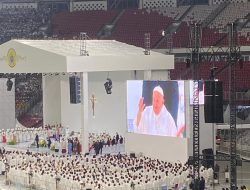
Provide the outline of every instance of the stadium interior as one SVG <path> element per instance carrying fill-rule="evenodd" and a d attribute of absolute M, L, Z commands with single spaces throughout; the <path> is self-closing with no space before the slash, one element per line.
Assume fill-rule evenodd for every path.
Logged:
<path fill-rule="evenodd" d="M 229 47 L 228 24 L 235 23 L 238 31 L 237 44 L 240 48 L 240 56 L 235 67 L 235 83 L 237 142 L 236 140 L 237 154 L 241 159 L 237 166 L 237 187 L 250 186 L 250 79 L 250 0 L 98 0 L 2 0 L 0 4 L 0 48 L 11 41 L 20 40 L 63 41 L 72 40 L 81 41 L 84 33 L 84 40 L 90 40 L 116 41 L 135 46 L 147 52 L 155 52 L 166 55 L 174 55 L 174 67 L 166 71 L 166 79 L 176 81 L 187 81 L 193 79 L 190 54 L 191 42 L 191 36 L 190 29 L 193 24 L 199 24 L 202 28 L 200 40 L 201 47 L 208 55 L 212 55 L 225 48 Z M 47 148 L 37 150 L 36 145 L 26 145 L 35 139 L 34 135 L 45 136 L 51 131 L 53 137 L 65 135 L 67 142 L 67 137 L 82 138 L 78 133 L 67 136 L 67 127 L 55 122 L 44 122 L 55 109 L 45 116 L 45 105 L 44 101 L 45 83 L 53 77 L 57 80 L 58 76 L 64 79 L 59 89 L 49 86 L 46 90 L 47 95 L 55 92 L 54 99 L 57 99 L 57 91 L 63 94 L 64 90 L 62 84 L 67 77 L 72 77 L 72 84 L 66 83 L 71 92 L 71 85 L 77 85 L 77 80 L 81 83 L 81 77 L 77 71 L 71 73 L 57 72 L 6 72 L 0 71 L 0 77 L 3 81 L 3 86 L 7 85 L 7 91 L 13 91 L 14 95 L 15 115 L 15 127 L 6 128 L 3 123 L 9 120 L 5 118 L 0 126 L 2 135 L 0 149 L 0 170 L 2 174 L 0 178 L 0 190 L 14 189 L 18 190 L 30 188 L 47 190 L 100 189 L 124 190 L 133 189 L 139 190 L 162 189 L 195 189 L 189 185 L 192 183 L 192 166 L 187 163 L 182 163 L 182 159 L 160 161 L 155 158 L 149 158 L 141 152 L 126 152 L 126 143 L 130 140 L 137 140 L 137 136 L 126 137 L 127 129 L 115 128 L 111 121 L 106 122 L 112 127 L 89 129 L 88 141 L 89 147 L 82 157 L 77 154 L 78 150 L 73 150 L 74 159 L 65 154 L 61 158 L 59 152 L 49 158 Z M 230 78 L 227 66 L 227 56 L 220 54 L 209 59 L 201 60 L 198 68 L 199 80 L 214 80 L 222 81 L 223 113 L 224 122 L 216 122 L 209 126 L 211 134 L 201 134 L 202 143 L 208 143 L 209 145 L 202 144 L 201 150 L 212 149 L 212 154 L 230 155 Z M 200 186 L 200 190 L 209 189 L 225 189 L 230 187 L 227 177 L 229 161 L 216 161 L 213 157 L 211 164 L 209 159 L 201 161 L 200 175 L 206 180 L 204 188 Z M 97 77 L 100 82 L 95 78 L 98 72 L 89 75 L 93 89 L 90 84 L 89 90 L 95 92 L 94 88 L 101 84 L 104 94 L 99 93 L 100 89 L 95 93 L 100 96 L 113 95 L 112 90 L 123 87 L 120 82 L 128 76 L 129 80 L 142 79 L 142 72 L 131 69 L 133 75 L 121 73 L 112 75 L 112 71 L 104 73 Z M 109 104 L 104 104 L 102 99 L 93 94 L 90 98 L 90 123 L 94 126 L 100 112 L 107 112 L 104 108 L 100 111 L 95 106 L 102 104 L 109 108 Z M 20 140 L 8 142 L 7 132 L 16 130 Z M 102 148 L 102 156 L 99 155 L 99 148 L 95 148 L 99 141 L 105 141 Z M 79 169 L 69 170 L 64 168 L 80 168 L 82 163 L 84 178 Z M 77 99 L 70 99 L 71 104 L 81 103 Z M 120 104 L 115 98 L 108 103 Z M 187 132 L 187 137 L 192 138 L 192 130 Z M 5 61 L 6 57 L 0 55 L 0 62 Z M 25 60 L 22 56 L 17 55 L 17 60 Z M 215 169 L 215 164 L 220 166 L 219 171 Z M 190 150 L 187 150 L 187 157 L 191 156 Z M 6 114 L 3 106 L 1 114 Z M 114 119 L 105 114 L 108 120 Z M 57 143 L 52 142 L 56 149 Z M 50 101 L 52 108 L 54 101 Z M 47 138 L 43 141 L 47 145 Z M 168 152 L 166 148 L 160 150 Z M 43 172 L 39 171 L 44 166 Z M 131 143 L 127 146 L 135 146 Z M 65 145 L 60 144 L 61 149 Z M 63 174 L 69 172 L 69 176 Z M 102 120 L 99 125 L 106 121 Z"/>

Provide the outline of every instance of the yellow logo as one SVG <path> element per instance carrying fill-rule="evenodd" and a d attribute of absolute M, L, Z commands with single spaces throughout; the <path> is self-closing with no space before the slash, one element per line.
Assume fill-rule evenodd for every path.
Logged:
<path fill-rule="evenodd" d="M 17 60 L 16 55 L 16 51 L 12 48 L 10 48 L 7 54 L 7 61 L 8 65 L 12 68 L 16 66 L 16 62 Z"/>

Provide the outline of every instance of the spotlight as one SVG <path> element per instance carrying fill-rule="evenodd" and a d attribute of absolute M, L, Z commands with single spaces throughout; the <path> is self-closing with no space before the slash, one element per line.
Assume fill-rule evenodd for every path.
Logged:
<path fill-rule="evenodd" d="M 7 86 L 7 91 L 11 91 L 12 89 L 13 83 L 11 79 L 9 77 L 6 84 Z"/>
<path fill-rule="evenodd" d="M 243 58 L 240 58 L 238 62 L 239 62 L 240 69 L 243 69 L 243 62 L 244 64 Z"/>
<path fill-rule="evenodd" d="M 213 66 L 215 67 L 210 68 L 210 79 L 214 79 L 215 77 L 215 73 L 216 75 L 215 71 L 219 68 L 217 67 Z"/>
<path fill-rule="evenodd" d="M 191 62 L 190 58 L 187 58 L 186 61 L 186 68 L 190 68 L 191 64 Z"/>
<path fill-rule="evenodd" d="M 111 94 L 112 93 L 111 89 L 112 91 L 112 80 L 109 78 L 106 79 L 108 80 L 104 83 L 105 89 L 107 94 Z"/>

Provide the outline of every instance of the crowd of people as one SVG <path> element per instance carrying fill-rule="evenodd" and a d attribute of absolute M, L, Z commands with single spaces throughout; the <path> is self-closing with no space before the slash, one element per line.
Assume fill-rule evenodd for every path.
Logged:
<path fill-rule="evenodd" d="M 41 100 L 42 96 L 42 75 L 40 74 L 24 74 L 26 75 L 21 75 L 15 76 L 15 88 L 16 108 L 16 115 L 17 117 L 22 116 L 30 110 L 36 104 Z M 42 114 L 38 114 L 38 113 L 42 113 L 42 110 L 38 110 L 37 114 L 40 115 Z"/>
<path fill-rule="evenodd" d="M 111 135 L 105 132 L 101 133 L 89 133 L 89 152 L 91 152 L 91 150 L 94 150 L 96 155 L 101 154 L 102 154 L 102 151 L 103 147 L 107 147 L 114 146 L 119 144 L 123 144 L 124 142 L 124 137 L 123 137 L 117 133 L 112 137 Z"/>
<path fill-rule="evenodd" d="M 5 8 L 0 10 L 0 16 L 1 23 L 0 30 L 0 43 L 1 43 L 5 42 L 13 38 L 21 38 L 40 39 L 44 37 L 44 33 L 42 33 L 39 29 L 39 27 L 43 25 L 49 20 L 50 16 L 50 9 L 22 8 Z"/>
<path fill-rule="evenodd" d="M 27 142 L 31 145 L 28 147 L 35 147 L 37 148 L 46 147 L 50 150 L 52 150 L 60 154 L 81 154 L 82 146 L 80 142 L 80 133 L 74 132 L 69 130 L 69 128 L 64 127 L 60 124 L 54 125 L 50 125 L 48 124 L 43 127 L 37 128 L 32 128 L 18 127 L 14 129 L 0 129 L 0 135 L 1 133 L 0 142 L 5 143 L 9 145 L 15 145 L 19 143 L 23 143 Z M 92 154 L 102 154 L 102 149 L 104 148 L 113 147 L 124 144 L 124 137 L 123 137 L 117 133 L 113 138 L 110 134 L 106 133 L 89 133 L 89 151 Z M 119 152 L 119 150 L 116 151 Z M 104 152 L 107 153 L 107 151 Z"/>
<path fill-rule="evenodd" d="M 54 190 L 56 185 L 60 185 L 60 189 L 66 189 L 70 187 L 73 189 L 80 189 L 81 187 L 93 189 L 130 189 L 133 185 L 136 189 L 145 188 L 154 188 L 166 185 L 169 187 L 176 187 L 187 186 L 191 181 L 192 167 L 179 162 L 173 163 L 143 156 L 139 157 L 130 157 L 130 155 L 124 154 L 95 156 L 95 157 L 79 155 L 52 155 L 45 153 L 38 153 L 15 151 L 0 150 L 0 168 L 2 172 L 6 172 L 6 162 L 9 167 L 7 175 L 8 180 L 25 185 L 29 185 L 29 182 L 33 184 L 37 187 L 41 187 L 45 186 Z M 211 178 L 213 171 L 209 169 L 202 168 L 201 174 L 207 182 Z M 28 178 L 32 175 L 32 179 Z"/>

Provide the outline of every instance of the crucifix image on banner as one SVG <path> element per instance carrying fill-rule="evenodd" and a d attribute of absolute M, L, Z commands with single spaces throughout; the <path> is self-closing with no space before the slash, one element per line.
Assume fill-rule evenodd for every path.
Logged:
<path fill-rule="evenodd" d="M 95 105 L 97 102 L 97 100 L 94 94 L 93 93 L 90 99 L 92 107 L 92 116 L 95 117 Z"/>

